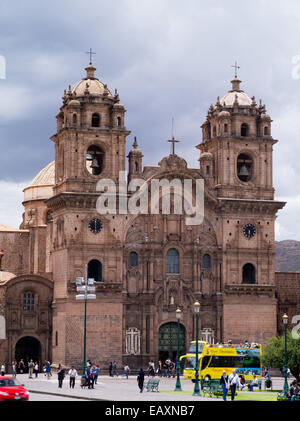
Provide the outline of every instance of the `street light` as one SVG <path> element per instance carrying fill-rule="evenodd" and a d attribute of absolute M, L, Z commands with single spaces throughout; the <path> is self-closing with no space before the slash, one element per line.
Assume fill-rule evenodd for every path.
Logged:
<path fill-rule="evenodd" d="M 177 379 L 175 389 L 175 391 L 182 391 L 181 387 L 180 378 L 180 363 L 179 359 L 180 353 L 180 321 L 182 314 L 180 309 L 179 308 L 176 310 L 177 326 L 177 358 L 176 365 L 177 375 Z"/>
<path fill-rule="evenodd" d="M 86 324 L 87 304 L 87 300 L 92 299 L 96 299 L 96 294 L 91 294 L 96 291 L 94 284 L 95 283 L 94 279 L 90 278 L 86 280 L 82 277 L 77 277 L 75 283 L 76 281 L 76 291 L 80 293 L 76 295 L 76 300 L 84 300 L 84 355 L 83 372 L 83 376 L 85 372 L 86 358 Z"/>
<path fill-rule="evenodd" d="M 288 317 L 285 313 L 282 317 L 283 322 L 284 326 L 284 338 L 285 336 L 284 343 L 284 379 L 285 377 L 284 384 L 283 392 L 286 396 L 288 392 L 287 372 L 287 329 Z"/>
<path fill-rule="evenodd" d="M 194 304 L 194 310 L 196 317 L 196 356 L 195 375 L 195 383 L 193 395 L 196 396 L 200 396 L 199 379 L 199 368 L 198 349 L 198 323 L 200 308 L 200 304 L 197 300 Z"/>

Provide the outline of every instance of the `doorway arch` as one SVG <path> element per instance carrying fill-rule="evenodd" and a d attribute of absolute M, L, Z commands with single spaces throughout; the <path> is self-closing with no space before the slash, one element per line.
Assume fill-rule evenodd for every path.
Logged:
<path fill-rule="evenodd" d="M 18 340 L 15 346 L 15 360 L 19 363 L 22 358 L 28 371 L 28 363 L 31 359 L 39 364 L 39 368 L 41 366 L 42 362 L 41 358 L 42 354 L 42 349 L 40 341 L 34 337 L 30 336 L 24 336 Z"/>
<path fill-rule="evenodd" d="M 177 322 L 170 322 L 164 324 L 160 326 L 159 331 L 158 350 L 159 360 L 163 362 L 169 357 L 172 361 L 175 361 L 177 354 Z M 185 355 L 185 327 L 180 323 L 180 343 L 179 345 L 180 355 Z"/>

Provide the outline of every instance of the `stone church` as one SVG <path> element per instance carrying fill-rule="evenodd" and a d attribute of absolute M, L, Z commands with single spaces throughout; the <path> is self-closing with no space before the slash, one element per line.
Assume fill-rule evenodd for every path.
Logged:
<path fill-rule="evenodd" d="M 8 363 L 15 359 L 32 358 L 81 367 L 83 358 L 84 326 L 84 302 L 76 300 L 76 277 L 94 278 L 96 282 L 96 299 L 87 302 L 87 358 L 104 366 L 115 359 L 119 364 L 128 363 L 131 368 L 176 355 L 177 339 L 176 308 L 182 311 L 180 343 L 181 354 L 187 350 L 190 341 L 195 339 L 195 320 L 193 305 L 196 300 L 200 302 L 199 337 L 213 342 L 230 340 L 237 342 L 244 340 L 262 343 L 280 331 L 280 320 L 283 310 L 292 314 L 299 309 L 300 296 L 296 294 L 300 281 L 297 274 L 274 274 L 274 225 L 277 212 L 286 204 L 275 200 L 272 176 L 272 150 L 277 141 L 271 135 L 271 119 L 263 105 L 247 95 L 240 87 L 241 81 L 235 76 L 230 90 L 209 107 L 206 119 L 202 126 L 202 141 L 196 148 L 199 154 L 199 168 L 189 168 L 184 158 L 176 155 L 174 146 L 169 156 L 163 157 L 157 165 L 143 167 L 143 155 L 135 139 L 131 150 L 126 157 L 126 142 L 130 133 L 125 124 L 125 107 L 121 104 L 117 90 L 113 93 L 95 75 L 95 67 L 90 63 L 82 80 L 64 93 L 62 104 L 57 115 L 57 132 L 51 138 L 55 151 L 55 161 L 48 164 L 24 190 L 23 221 L 18 230 L 0 224 L 0 361 Z M 96 209 L 99 192 L 96 187 L 100 179 L 111 179 L 118 186 L 128 158 L 128 182 L 138 178 L 149 184 L 151 180 L 174 179 L 204 180 L 204 221 L 198 225 L 186 225 L 185 214 L 99 214 Z"/>

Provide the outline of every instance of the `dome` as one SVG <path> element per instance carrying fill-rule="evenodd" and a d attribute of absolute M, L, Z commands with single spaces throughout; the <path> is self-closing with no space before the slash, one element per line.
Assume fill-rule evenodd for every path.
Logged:
<path fill-rule="evenodd" d="M 71 100 L 68 104 L 69 106 L 80 107 L 80 101 L 76 100 L 72 99 L 74 100 Z"/>
<path fill-rule="evenodd" d="M 231 114 L 227 111 L 221 111 L 218 115 L 218 117 L 225 118 L 227 118 L 231 116 Z"/>
<path fill-rule="evenodd" d="M 205 152 L 201 154 L 199 160 L 211 160 L 213 159 L 213 155 L 209 152 Z"/>
<path fill-rule="evenodd" d="M 87 87 L 89 92 L 92 95 L 103 95 L 103 93 L 108 92 L 111 96 L 111 94 L 107 89 L 102 82 L 97 79 L 93 79 L 88 78 L 84 79 L 83 79 L 73 88 L 72 93 L 76 95 L 77 96 L 83 96 L 86 89 Z"/>
<path fill-rule="evenodd" d="M 264 113 L 262 114 L 260 115 L 262 116 L 260 116 L 262 120 L 271 120 L 270 116 L 268 114 Z"/>
<path fill-rule="evenodd" d="M 53 193 L 53 187 L 55 183 L 55 161 L 53 161 L 43 168 L 27 187 L 23 190 L 24 194 L 24 201 L 37 200 L 44 200 L 52 197 Z"/>
<path fill-rule="evenodd" d="M 251 98 L 244 92 L 242 91 L 230 91 L 224 95 L 220 100 L 221 105 L 232 107 L 235 101 L 237 100 L 239 106 L 251 106 L 252 102 Z"/>
<path fill-rule="evenodd" d="M 3 284 L 4 284 L 10 280 L 16 277 L 16 275 L 12 273 L 4 271 L 0 271 L 0 285 Z"/>
<path fill-rule="evenodd" d="M 231 90 L 224 95 L 220 100 L 220 104 L 223 106 L 224 104 L 229 107 L 233 107 L 233 103 L 234 104 L 236 100 L 240 106 L 251 106 L 252 104 L 252 100 L 245 92 L 240 89 L 240 85 L 241 81 L 236 77 L 231 81 L 232 85 L 232 90 Z"/>

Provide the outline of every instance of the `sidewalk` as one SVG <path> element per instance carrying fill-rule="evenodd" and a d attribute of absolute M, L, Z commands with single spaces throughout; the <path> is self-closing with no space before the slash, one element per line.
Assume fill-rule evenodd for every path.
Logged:
<path fill-rule="evenodd" d="M 211 401 L 213 400 L 220 401 L 220 399 L 214 399 L 200 396 L 192 396 L 193 392 L 194 384 L 189 380 L 181 378 L 182 392 L 174 392 L 176 381 L 174 378 L 168 379 L 161 377 L 159 387 L 160 392 L 147 392 L 145 389 L 143 393 L 139 393 L 136 376 L 129 376 L 128 380 L 121 376 L 117 377 L 101 376 L 98 379 L 98 383 L 94 389 L 82 389 L 80 386 L 80 378 L 77 377 L 74 390 L 69 388 L 69 376 L 65 378 L 62 389 L 58 389 L 58 383 L 57 376 L 55 373 L 50 380 L 46 379 L 43 374 L 39 374 L 39 379 L 29 379 L 27 374 L 17 375 L 17 379 L 32 393 L 39 393 L 45 394 L 45 400 L 47 400 L 47 394 L 69 397 L 74 397 L 88 400 L 123 401 L 197 401 Z M 145 383 L 146 385 L 149 377 L 145 377 Z"/>
<path fill-rule="evenodd" d="M 49 381 L 43 374 L 39 374 L 39 379 L 29 379 L 28 374 L 18 375 L 17 378 L 32 393 L 36 393 L 45 394 L 45 401 L 48 393 L 54 396 L 61 396 L 79 398 L 86 400 L 125 401 L 202 401 L 213 401 L 211 400 L 221 401 L 221 399 L 198 396 L 193 396 L 194 385 L 191 381 L 181 377 L 182 392 L 174 392 L 176 378 L 160 378 L 159 392 L 146 392 L 140 393 L 137 384 L 136 376 L 129 376 L 128 380 L 121 376 L 117 377 L 101 376 L 98 379 L 98 383 L 94 389 L 82 389 L 80 386 L 80 377 L 77 378 L 74 389 L 69 389 L 69 376 L 65 378 L 62 389 L 58 388 L 57 374 L 53 374 Z M 282 390 L 284 378 L 272 378 L 272 390 Z M 149 377 L 145 376 L 145 386 Z M 256 388 L 253 394 L 259 393 Z M 290 386 L 292 379 L 289 379 L 288 382 Z M 264 385 L 261 390 L 264 391 Z"/>

